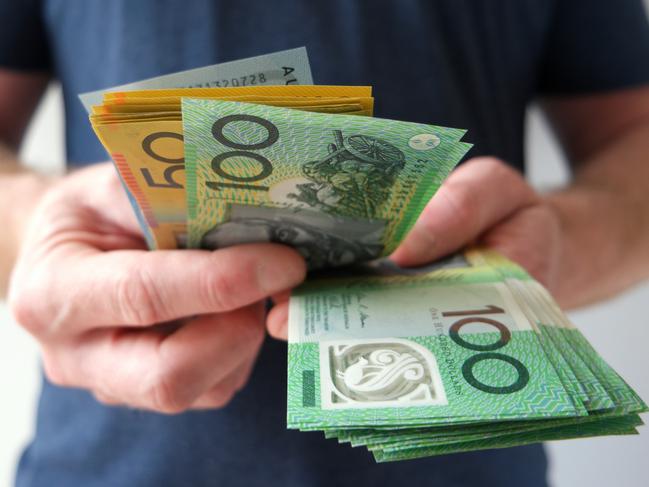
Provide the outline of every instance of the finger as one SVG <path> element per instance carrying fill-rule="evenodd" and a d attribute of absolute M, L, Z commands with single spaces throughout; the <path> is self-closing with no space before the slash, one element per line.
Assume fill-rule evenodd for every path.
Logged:
<path fill-rule="evenodd" d="M 305 262 L 297 252 L 285 246 L 274 244 L 247 244 L 214 251 L 191 250 L 173 251 L 121 251 L 97 253 L 85 256 L 80 249 L 65 257 L 56 254 L 50 258 L 54 263 L 40 264 L 46 268 L 28 275 L 28 281 L 14 287 L 18 290 L 12 298 L 12 307 L 17 320 L 40 338 L 78 333 L 91 327 L 112 326 L 146 326 L 194 315 L 223 312 L 239 308 L 296 285 L 305 278 Z"/>
<path fill-rule="evenodd" d="M 274 306 L 269 313 L 266 321 L 269 334 L 276 339 L 284 340 L 288 340 L 288 320 L 289 304 L 287 300 Z"/>
<path fill-rule="evenodd" d="M 421 265 L 458 250 L 478 238 L 483 232 L 520 209 L 537 201 L 537 196 L 518 173 L 496 158 L 473 158 L 452 173 L 425 208 L 412 230 L 391 257 L 398 264 L 402 266 Z"/>
<path fill-rule="evenodd" d="M 221 408 L 227 405 L 238 391 L 245 385 L 251 373 L 256 357 L 258 350 L 251 347 L 250 353 L 240 355 L 241 364 L 235 365 L 233 370 L 224 377 L 217 379 L 217 382 L 208 390 L 200 395 L 191 405 L 188 409 L 193 409 L 200 410 Z M 111 395 L 101 392 L 94 392 L 93 395 L 97 401 L 107 406 L 127 406 L 155 410 L 147 401 L 138 400 L 131 404 L 128 404 Z M 214 377 L 220 377 L 218 374 Z"/>
<path fill-rule="evenodd" d="M 247 382 L 254 366 L 256 355 L 247 359 L 230 374 L 217 384 L 194 401 L 190 409 L 217 409 L 226 406 L 232 399 L 243 387 Z"/>
<path fill-rule="evenodd" d="M 221 408 L 228 404 L 234 396 L 243 386 L 246 382 L 251 372 L 254 361 L 254 357 L 250 357 L 245 359 L 243 364 L 239 366 L 232 372 L 209 390 L 197 398 L 193 403 L 189 409 L 203 410 L 208 409 L 216 409 Z M 134 404 L 129 405 L 110 395 L 100 392 L 94 392 L 93 395 L 97 401 L 106 406 L 127 406 L 134 407 L 138 405 Z"/>
<path fill-rule="evenodd" d="M 265 336 L 263 324 L 263 307 L 261 303 L 250 307 L 224 314 L 200 317 L 171 336 L 160 345 L 159 360 L 166 364 L 152 380 L 150 397 L 156 410 L 172 413 L 189 407 L 205 392 L 221 384 L 224 392 L 228 391 L 226 378 L 230 376 L 244 363 L 253 359 L 257 354 Z"/>
<path fill-rule="evenodd" d="M 129 202 L 127 194 L 113 162 L 106 162 L 76 171 L 67 178 L 66 185 L 70 189 L 61 193 L 62 198 L 67 199 L 72 207 L 80 206 L 90 211 L 95 211 L 102 216 L 97 221 L 107 222 L 133 235 L 142 236 L 142 231 L 133 208 Z M 92 191 L 87 190 L 91 184 Z"/>
<path fill-rule="evenodd" d="M 222 314 L 207 315 L 194 318 L 170 335 L 152 329 L 114 330 L 98 329 L 47 354 L 50 362 L 55 362 L 58 376 L 54 380 L 59 385 L 91 389 L 100 397 L 137 407 L 168 413 L 178 412 L 190 407 L 198 397 L 213 387 L 257 353 L 264 336 L 262 303 Z"/>
<path fill-rule="evenodd" d="M 288 290 L 273 294 L 271 297 L 273 304 L 277 304 L 288 301 L 290 297 L 292 290 Z"/>
<path fill-rule="evenodd" d="M 481 244 L 496 250 L 523 267 L 537 280 L 551 290 L 555 288 L 558 278 L 560 268 L 558 261 L 561 251 L 561 232 L 560 223 L 557 216 L 544 205 L 535 205 L 516 213 L 482 237 Z"/>
<path fill-rule="evenodd" d="M 32 220 L 37 224 L 32 225 L 27 241 L 35 241 L 43 245 L 67 230 L 76 231 L 75 237 L 90 238 L 102 235 L 102 243 L 121 240 L 135 243 L 137 248 L 141 247 L 143 239 L 142 231 L 113 164 L 108 162 L 75 171 L 62 179 L 45 194 Z M 86 230 L 81 233 L 79 229 Z"/>
<path fill-rule="evenodd" d="M 94 392 L 93 395 L 96 401 L 106 406 L 120 406 L 125 404 L 113 397 L 100 392 Z"/>

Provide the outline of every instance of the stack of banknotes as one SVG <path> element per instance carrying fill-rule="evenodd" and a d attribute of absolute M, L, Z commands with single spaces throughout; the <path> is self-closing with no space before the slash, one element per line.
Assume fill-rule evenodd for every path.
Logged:
<path fill-rule="evenodd" d="M 519 267 L 493 251 L 474 249 L 425 268 L 402 270 L 384 260 L 333 275 L 310 280 L 291 296 L 289 318 L 288 427 L 307 431 L 321 430 L 328 438 L 368 448 L 379 463 L 481 449 L 509 447 L 542 441 L 610 435 L 637 434 L 636 427 L 643 423 L 638 414 L 647 411 L 646 405 L 569 321 L 546 290 Z"/>
<path fill-rule="evenodd" d="M 472 146 L 462 141 L 464 130 L 410 122 L 374 118 L 371 86 L 314 86 L 305 49 L 301 48 L 174 74 L 82 95 L 93 129 L 113 159 L 151 249 L 203 248 L 214 249 L 250 242 L 274 242 L 290 245 L 302 254 L 313 274 L 291 297 L 289 320 L 288 393 L 288 427 L 304 430 L 322 430 L 329 437 L 369 448 L 379 462 L 476 449 L 502 447 L 550 439 L 633 433 L 646 406 L 568 321 L 546 290 L 511 262 L 490 252 L 474 250 L 425 269 L 403 270 L 383 259 L 395 250 L 451 170 Z"/>

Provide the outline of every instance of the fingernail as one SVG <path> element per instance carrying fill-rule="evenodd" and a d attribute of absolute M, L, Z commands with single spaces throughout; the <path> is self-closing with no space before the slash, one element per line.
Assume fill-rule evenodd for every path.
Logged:
<path fill-rule="evenodd" d="M 269 324 L 269 331 L 273 337 L 280 339 L 287 339 L 288 317 L 288 312 L 289 308 L 287 304 L 285 304 L 274 308 L 268 318 L 273 320 Z"/>

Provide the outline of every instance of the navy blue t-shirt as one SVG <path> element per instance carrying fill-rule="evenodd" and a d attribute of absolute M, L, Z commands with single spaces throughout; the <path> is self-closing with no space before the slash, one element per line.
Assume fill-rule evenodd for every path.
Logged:
<path fill-rule="evenodd" d="M 332 0 L 230 1 L 220 0 L 0 0 L 0 68 L 50 72 L 62 84 L 65 101 L 67 156 L 72 167 L 108 159 L 94 135 L 76 94 L 168 73 L 300 46 L 307 46 L 315 81 L 320 84 L 369 84 L 375 86 L 376 116 L 468 128 L 466 139 L 476 145 L 469 155 L 497 155 L 522 171 L 525 108 L 537 97 L 613 90 L 649 82 L 649 30 L 640 0 L 436 0 Z M 19 487 L 64 486 L 326 486 L 396 485 L 532 487 L 545 485 L 546 461 L 541 446 L 479 452 L 376 465 L 367 452 L 324 439 L 321 434 L 285 430 L 286 378 L 286 344 L 267 339 L 249 383 L 225 409 L 169 416 L 98 404 L 86 391 L 58 388 L 44 380 L 35 437 L 21 459 L 17 477 Z"/>

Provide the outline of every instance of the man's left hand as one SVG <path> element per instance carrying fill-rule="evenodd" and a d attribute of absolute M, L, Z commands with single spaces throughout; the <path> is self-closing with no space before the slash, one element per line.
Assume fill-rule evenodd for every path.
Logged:
<path fill-rule="evenodd" d="M 390 258 L 403 267 L 423 265 L 457 251 L 472 243 L 478 243 L 498 251 L 523 267 L 533 276 L 552 291 L 558 278 L 561 256 L 561 230 L 559 217 L 551 206 L 529 186 L 520 174 L 500 160 L 492 157 L 482 157 L 469 160 L 453 172 L 426 206 L 412 230 Z M 288 293 L 275 298 L 276 304 L 268 316 L 267 323 L 270 334 L 281 339 L 287 339 Z"/>

